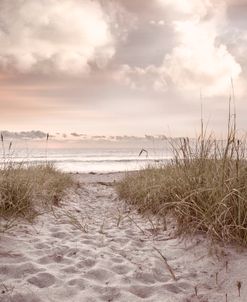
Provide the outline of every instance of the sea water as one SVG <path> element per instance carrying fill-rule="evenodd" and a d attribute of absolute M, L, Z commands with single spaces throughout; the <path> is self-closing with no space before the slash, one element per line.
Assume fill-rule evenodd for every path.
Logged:
<path fill-rule="evenodd" d="M 36 164 L 47 163 L 52 163 L 59 169 L 66 172 L 83 172 L 88 173 L 90 172 L 101 173 L 123 171 L 132 171 L 141 169 L 151 165 L 159 165 L 165 163 L 171 158 L 171 154 L 162 148 L 158 148 L 154 149 L 150 148 L 147 149 L 148 153 L 144 152 L 139 156 L 140 148 L 135 147 L 127 148 L 103 148 L 99 147 L 95 148 L 87 148 L 32 148 L 28 149 L 22 148 L 17 148 L 14 152 L 5 154 L 5 160 L 3 155 L 1 161 L 8 161 L 25 164 L 28 163 Z"/>

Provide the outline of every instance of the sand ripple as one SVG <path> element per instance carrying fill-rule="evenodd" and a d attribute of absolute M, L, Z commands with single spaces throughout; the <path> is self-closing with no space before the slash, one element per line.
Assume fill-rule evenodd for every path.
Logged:
<path fill-rule="evenodd" d="M 156 220 L 152 220 L 156 227 L 154 231 L 149 220 L 133 212 L 122 202 L 118 200 L 113 187 L 97 184 L 97 176 L 68 197 L 63 206 L 57 210 L 55 218 L 52 214 L 46 214 L 40 217 L 34 227 L 25 224 L 7 234 L 1 235 L 0 240 L 0 302 L 88 302 L 103 301 L 136 302 L 140 301 L 153 302 L 180 302 L 225 301 L 225 293 L 227 292 L 229 301 L 243 301 L 247 294 L 244 286 L 242 290 L 242 297 L 238 298 L 238 293 L 234 282 L 239 278 L 234 270 L 235 266 L 239 268 L 246 266 L 245 262 L 229 266 L 234 277 L 229 279 L 230 272 L 225 272 L 224 261 L 234 261 L 229 254 L 218 259 L 214 256 L 210 256 L 206 244 L 203 240 L 191 242 L 182 242 L 176 238 L 172 238 L 172 228 L 164 232 Z M 155 251 L 154 247 L 158 248 L 166 257 L 178 280 L 174 280 L 160 255 Z M 78 181 L 85 181 L 86 176 L 79 176 Z M 74 222 L 67 213 L 74 214 Z M 218 277 L 217 284 L 215 280 L 216 272 Z M 108 174 L 107 180 L 113 180 Z M 197 288 L 197 297 L 194 293 Z"/>

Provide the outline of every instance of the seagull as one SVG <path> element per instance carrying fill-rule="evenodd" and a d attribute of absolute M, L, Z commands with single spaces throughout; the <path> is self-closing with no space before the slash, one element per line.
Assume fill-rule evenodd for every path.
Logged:
<path fill-rule="evenodd" d="M 148 157 L 148 151 L 142 148 L 138 156 L 140 157 L 144 151 L 146 153 L 146 157 Z"/>

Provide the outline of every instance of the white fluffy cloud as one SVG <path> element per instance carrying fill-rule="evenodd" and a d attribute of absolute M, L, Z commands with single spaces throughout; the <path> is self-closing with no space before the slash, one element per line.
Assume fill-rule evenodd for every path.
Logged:
<path fill-rule="evenodd" d="M 239 79 L 242 69 L 236 58 L 230 53 L 225 44 L 217 42 L 226 21 L 226 11 L 227 7 L 225 1 L 195 0 L 157 0 L 161 7 L 173 12 L 171 16 L 171 20 L 174 32 L 176 36 L 176 44 L 170 53 L 164 54 L 164 58 L 163 63 L 159 66 L 149 66 L 145 68 L 122 68 L 120 73 L 125 82 L 133 88 L 143 86 L 143 87 L 148 83 L 152 85 L 155 90 L 166 90 L 170 85 L 183 91 L 203 90 L 205 94 L 210 96 L 225 94 L 229 92 L 229 86 L 231 78 L 235 81 Z"/>
<path fill-rule="evenodd" d="M 171 78 L 173 83 L 183 89 L 194 89 L 195 87 L 205 89 L 207 94 L 214 95 L 225 93 L 231 78 L 236 79 L 238 78 L 241 72 L 241 67 L 234 57 L 229 52 L 227 48 L 224 44 L 217 45 L 216 42 L 217 33 L 215 24 L 209 22 L 201 23 L 197 21 L 182 21 L 176 23 L 176 31 L 179 35 L 180 39 L 179 45 L 173 49 L 172 53 L 165 56 L 163 64 L 160 69 L 161 73 L 165 73 Z"/>
<path fill-rule="evenodd" d="M 42 72 L 47 73 L 54 72 L 74 74 L 83 73 L 87 72 L 90 68 L 89 62 L 94 62 L 100 67 L 104 66 L 113 55 L 115 51 L 114 40 L 110 31 L 109 19 L 103 11 L 101 6 L 98 2 L 87 0 L 17 0 L 13 1 L 5 0 L 1 0 L 0 5 L 0 67 L 5 70 L 10 68 L 23 72 Z"/>

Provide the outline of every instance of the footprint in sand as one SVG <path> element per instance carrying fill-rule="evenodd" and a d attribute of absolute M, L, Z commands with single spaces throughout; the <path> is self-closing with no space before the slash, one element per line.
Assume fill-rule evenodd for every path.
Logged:
<path fill-rule="evenodd" d="M 74 274 L 78 273 L 78 269 L 74 266 L 70 266 L 66 267 L 62 269 L 60 270 L 65 273 Z"/>
<path fill-rule="evenodd" d="M 79 288 L 80 290 L 84 290 L 86 287 L 86 283 L 84 279 L 76 278 L 74 279 L 69 280 L 67 284 L 71 286 L 75 286 Z"/>
<path fill-rule="evenodd" d="M 160 268 L 156 268 L 158 267 L 152 269 L 154 279 L 159 282 L 166 282 L 170 280 L 171 280 L 171 275 L 167 274 L 164 270 L 163 266 L 160 266 Z"/>
<path fill-rule="evenodd" d="M 126 274 L 131 271 L 131 268 L 126 265 L 116 265 L 112 267 L 111 270 L 116 273 L 120 275 Z"/>
<path fill-rule="evenodd" d="M 21 264 L 20 265 L 8 264 L 0 266 L 0 274 L 6 275 L 11 278 L 17 279 L 25 277 L 27 275 L 34 274 L 43 270 L 36 267 L 36 266 L 29 262 Z"/>
<path fill-rule="evenodd" d="M 87 272 L 84 276 L 86 278 L 101 282 L 106 281 L 106 280 L 114 275 L 113 273 L 104 269 L 99 268 L 97 269 L 92 269 Z"/>
<path fill-rule="evenodd" d="M 124 261 L 122 258 L 118 257 L 112 257 L 111 261 L 115 263 L 123 263 Z"/>
<path fill-rule="evenodd" d="M 113 301 L 117 301 L 116 299 L 121 295 L 120 290 L 119 288 L 115 287 L 105 286 L 107 287 L 101 286 L 94 286 L 93 289 L 95 293 L 96 291 L 99 295 L 98 299 L 101 301 L 108 301 L 106 302 Z"/>
<path fill-rule="evenodd" d="M 78 248 L 73 248 L 69 249 L 69 250 L 66 255 L 68 257 L 72 257 L 73 258 L 77 256 L 78 256 L 78 255 L 80 251 Z"/>
<path fill-rule="evenodd" d="M 86 245 L 93 246 L 98 246 L 98 242 L 97 242 L 92 239 L 83 239 L 85 240 L 81 240 L 81 243 Z"/>
<path fill-rule="evenodd" d="M 162 284 L 162 289 L 164 289 L 175 294 L 181 293 L 182 291 L 181 287 L 180 289 L 178 285 L 170 284 L 164 284 L 163 286 Z"/>
<path fill-rule="evenodd" d="M 10 295 L 5 296 L 0 298 L 1 299 L 0 301 L 3 302 L 42 302 L 44 301 L 39 298 L 33 293 L 21 294 L 23 293 L 17 293 L 15 294 L 10 296 Z"/>
<path fill-rule="evenodd" d="M 79 268 L 86 268 L 84 267 L 88 268 L 92 268 L 96 263 L 96 261 L 95 260 L 90 258 L 85 258 L 87 259 L 84 259 L 79 262 L 78 262 L 76 266 Z"/>
<path fill-rule="evenodd" d="M 181 282 L 177 284 L 179 287 L 186 290 L 187 289 L 192 289 L 193 288 L 192 284 L 185 282 Z"/>
<path fill-rule="evenodd" d="M 33 246 L 37 249 L 49 249 L 50 247 L 48 244 L 44 243 L 38 243 Z"/>
<path fill-rule="evenodd" d="M 154 277 L 152 273 L 144 272 L 138 272 L 137 274 L 136 272 L 135 279 L 138 281 L 144 284 L 154 284 L 155 282 Z"/>
<path fill-rule="evenodd" d="M 41 273 L 28 279 L 27 281 L 32 284 L 40 288 L 43 288 L 48 287 L 54 284 L 56 280 L 54 276 L 48 273 Z"/>
<path fill-rule="evenodd" d="M 150 286 L 132 285 L 134 286 L 130 286 L 128 291 L 133 294 L 143 299 L 148 298 L 153 295 L 154 292 L 154 288 Z"/>

